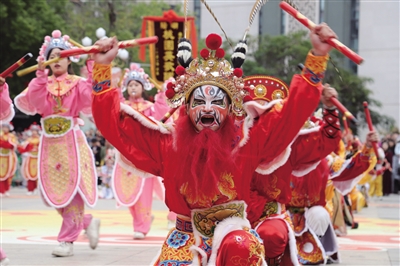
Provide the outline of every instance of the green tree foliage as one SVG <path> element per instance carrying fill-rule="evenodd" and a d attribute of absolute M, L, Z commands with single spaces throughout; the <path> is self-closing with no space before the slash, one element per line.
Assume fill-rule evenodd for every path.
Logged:
<path fill-rule="evenodd" d="M 288 35 L 282 35 L 273 37 L 269 36 L 261 36 L 257 38 L 250 39 L 248 43 L 250 52 L 247 56 L 248 58 L 245 62 L 243 67 L 245 75 L 262 74 L 269 75 L 277 77 L 289 84 L 293 75 L 300 72 L 298 68 L 298 63 L 303 63 L 311 46 L 308 38 L 306 32 L 298 32 Z M 366 126 L 364 113 L 363 102 L 367 101 L 371 107 L 380 107 L 381 103 L 374 99 L 371 91 L 367 86 L 373 79 L 365 77 L 361 77 L 340 66 L 344 65 L 345 59 L 343 55 L 335 50 L 331 52 L 331 61 L 335 63 L 329 63 L 324 82 L 328 83 L 338 91 L 339 99 L 343 105 L 347 107 L 349 111 L 357 117 L 361 126 Z M 370 109 L 372 120 L 374 125 L 378 125 L 382 131 L 388 132 L 393 129 L 394 123 L 394 119 L 374 111 Z M 355 132 L 357 131 L 355 125 L 350 125 Z"/>
<path fill-rule="evenodd" d="M 94 43 L 97 39 L 95 30 L 101 27 L 105 29 L 107 36 L 116 36 L 120 40 L 129 40 L 141 37 L 142 27 L 142 18 L 145 16 L 162 16 L 164 11 L 171 9 L 169 5 L 160 0 L 153 0 L 148 3 L 141 1 L 98 0 L 96 1 L 85 1 L 79 0 L 68 3 L 68 9 L 75 11 L 62 14 L 67 24 L 68 33 L 74 40 L 79 41 L 86 36 L 92 39 Z M 138 55 L 139 48 L 128 48 L 130 58 L 126 61 L 131 62 L 140 62 Z M 126 63 L 119 60 L 116 62 L 120 66 L 127 67 Z"/>
<path fill-rule="evenodd" d="M 32 53 L 34 57 L 26 64 L 29 65 L 37 64 L 35 60 L 38 55 L 39 48 L 43 42 L 44 36 L 48 35 L 55 29 L 65 29 L 65 23 L 59 13 L 59 8 L 67 2 L 67 0 L 55 0 L 51 1 L 41 0 L 2 0 L 0 3 L 0 20 L 1 24 L 0 31 L 0 40 L 1 62 L 0 70 L 1 72 L 28 52 Z M 34 78 L 34 73 L 18 79 L 14 73 L 14 78 L 8 78 L 7 82 L 10 86 L 10 93 L 12 97 L 17 94 L 25 88 L 30 79 Z M 49 2 L 58 2 L 55 6 L 49 4 Z"/>
<path fill-rule="evenodd" d="M 142 1 L 98 0 L 1 0 L 0 5 L 0 37 L 1 61 L 0 72 L 30 51 L 34 57 L 23 68 L 36 64 L 36 59 L 45 36 L 50 35 L 53 30 L 58 29 L 71 37 L 74 41 L 80 42 L 83 37 L 88 36 L 95 42 L 97 38 L 95 32 L 100 27 L 105 28 L 107 36 L 117 36 L 119 40 L 135 39 L 141 36 L 142 16 L 162 16 L 163 12 L 171 8 L 161 0 L 154 0 L 148 3 Z M 19 78 L 14 74 L 14 78 L 8 78 L 7 82 L 10 86 L 10 93 L 12 98 L 26 88 L 28 82 L 35 77 L 35 72 Z M 126 67 L 128 62 L 139 62 L 138 55 L 138 48 L 129 48 L 130 58 L 125 62 L 119 62 L 121 66 Z M 80 66 L 75 66 L 76 73 Z M 178 5 L 175 9 L 181 9 Z M 82 59 L 80 65 L 84 64 Z"/>

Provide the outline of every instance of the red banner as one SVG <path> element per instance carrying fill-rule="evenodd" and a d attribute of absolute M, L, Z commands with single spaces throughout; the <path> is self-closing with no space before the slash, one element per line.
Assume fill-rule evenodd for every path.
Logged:
<path fill-rule="evenodd" d="M 162 17 L 144 17 L 142 27 L 142 37 L 146 37 L 146 31 L 148 36 L 157 36 L 160 40 L 155 44 L 150 44 L 150 66 L 152 79 L 161 84 L 166 80 L 175 75 L 174 71 L 178 64 L 177 57 L 177 52 L 179 40 L 184 37 L 185 25 L 185 17 L 179 17 L 173 10 L 165 11 Z M 186 38 L 190 40 L 192 44 L 192 53 L 195 57 L 197 54 L 197 36 L 194 21 L 194 17 L 187 17 L 187 21 L 186 30 L 187 34 Z M 146 59 L 146 47 L 142 46 L 140 49 L 140 59 L 145 62 Z"/>

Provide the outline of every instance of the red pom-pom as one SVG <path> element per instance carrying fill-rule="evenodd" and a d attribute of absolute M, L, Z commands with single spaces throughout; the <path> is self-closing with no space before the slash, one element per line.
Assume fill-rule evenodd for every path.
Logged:
<path fill-rule="evenodd" d="M 201 57 L 205 59 L 207 59 L 208 58 L 210 54 L 209 50 L 208 50 L 204 48 L 204 50 L 203 48 L 200 52 Z"/>
<path fill-rule="evenodd" d="M 172 82 L 168 82 L 170 83 L 167 83 L 167 89 L 174 89 L 174 84 Z"/>
<path fill-rule="evenodd" d="M 215 56 L 218 58 L 223 58 L 225 56 L 225 52 L 222 48 L 218 48 L 216 51 Z"/>
<path fill-rule="evenodd" d="M 248 102 L 253 100 L 252 97 L 247 95 L 247 96 L 244 97 L 243 102 Z"/>
<path fill-rule="evenodd" d="M 175 94 L 175 91 L 172 89 L 167 89 L 165 93 L 166 97 L 169 99 L 173 98 Z"/>
<path fill-rule="evenodd" d="M 206 45 L 209 49 L 214 50 L 218 49 L 221 45 L 222 43 L 222 39 L 220 35 L 213 33 L 208 35 L 205 42 L 206 42 Z"/>
<path fill-rule="evenodd" d="M 175 70 L 175 72 L 177 75 L 181 75 L 185 74 L 185 68 L 182 66 L 177 66 Z"/>
<path fill-rule="evenodd" d="M 243 72 L 241 68 L 235 68 L 233 72 L 233 73 L 235 76 L 240 78 L 241 76 L 242 78 Z"/>

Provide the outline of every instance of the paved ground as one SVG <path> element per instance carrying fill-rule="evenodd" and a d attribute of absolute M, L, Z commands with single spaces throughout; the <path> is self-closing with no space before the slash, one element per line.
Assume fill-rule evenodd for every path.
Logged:
<path fill-rule="evenodd" d="M 25 189 L 19 188 L 12 188 L 10 198 L 1 198 L 1 246 L 11 261 L 10 265 L 144 265 L 148 265 L 156 254 L 167 232 L 167 209 L 161 201 L 154 201 L 153 208 L 155 217 L 151 231 L 146 239 L 138 241 L 132 239 L 132 221 L 128 210 L 123 207 L 117 209 L 114 200 L 99 200 L 95 209 L 87 209 L 87 212 L 101 219 L 101 235 L 99 247 L 95 250 L 90 249 L 83 234 L 74 245 L 74 256 L 66 258 L 60 258 L 52 257 L 51 252 L 57 243 L 56 239 L 61 223 L 61 218 L 54 209 L 46 207 L 39 196 L 25 196 Z M 356 220 L 361 224 L 358 230 L 349 230 L 347 236 L 339 238 L 342 265 L 400 265 L 399 253 L 400 249 L 400 197 L 396 194 L 389 197 L 385 197 L 382 201 L 374 200 L 368 208 L 362 210 L 361 214 L 356 214 Z"/>

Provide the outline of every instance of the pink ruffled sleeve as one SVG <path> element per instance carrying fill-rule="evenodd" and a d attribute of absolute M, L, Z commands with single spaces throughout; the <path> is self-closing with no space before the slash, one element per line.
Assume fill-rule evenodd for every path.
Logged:
<path fill-rule="evenodd" d="M 0 109 L 2 113 L 3 109 L 4 108 L 9 107 L 9 106 L 12 102 L 9 96 L 9 88 L 7 83 L 5 83 L 1 86 L 0 87 Z"/>
<path fill-rule="evenodd" d="M 155 102 L 153 108 L 154 108 L 154 112 L 153 117 L 157 120 L 159 120 L 163 118 L 164 116 L 170 109 L 166 101 L 166 97 L 164 93 L 165 92 L 160 92 L 155 95 Z"/>
<path fill-rule="evenodd" d="M 50 103 L 50 102 L 46 100 L 47 94 L 47 93 L 48 71 L 37 70 L 36 73 L 36 78 L 35 78 L 30 82 L 28 86 L 28 90 L 26 94 L 27 101 L 28 101 L 30 105 L 35 106 L 39 113 L 42 113 L 49 108 L 51 108 Z"/>
<path fill-rule="evenodd" d="M 1 86 L 0 87 L 0 120 L 9 122 L 8 121 L 12 120 L 13 116 L 14 116 L 14 112 L 12 104 L 12 100 L 10 99 L 9 94 L 8 84 L 6 83 Z"/>
<path fill-rule="evenodd" d="M 85 81 L 85 79 L 81 79 L 78 83 L 77 87 L 78 93 L 78 104 L 84 108 L 91 107 L 92 99 L 92 74 L 94 62 L 93 60 L 87 60 L 86 64 L 87 68 L 87 77 Z"/>

